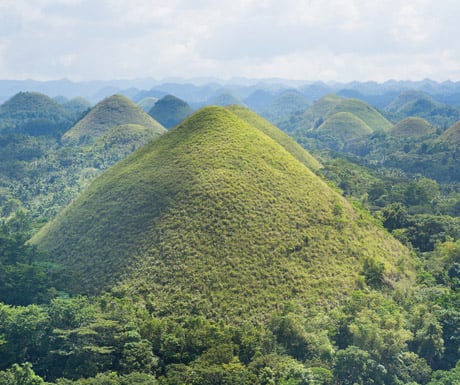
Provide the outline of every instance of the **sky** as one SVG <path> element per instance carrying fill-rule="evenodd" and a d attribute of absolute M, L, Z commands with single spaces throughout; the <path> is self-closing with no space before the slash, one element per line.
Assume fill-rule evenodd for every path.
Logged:
<path fill-rule="evenodd" d="M 156 79 L 209 77 L 228 79 L 235 77 L 333 81 L 342 82 L 352 81 L 419 80 L 429 78 L 438 81 L 460 81 L 460 22 L 460 1 L 456 0 L 135 0 L 0 0 L 0 79 L 25 79 L 48 80 L 67 78 L 74 81 L 148 78 Z"/>

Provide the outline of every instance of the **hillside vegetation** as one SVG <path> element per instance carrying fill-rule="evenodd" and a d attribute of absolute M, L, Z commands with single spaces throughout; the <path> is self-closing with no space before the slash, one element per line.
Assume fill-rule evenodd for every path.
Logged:
<path fill-rule="evenodd" d="M 66 130 L 71 127 L 79 115 L 79 113 L 74 114 L 49 97 L 43 94 L 35 92 L 20 92 L 0 106 L 0 132 L 17 134 L 42 135 L 56 136 L 61 134 Z"/>
<path fill-rule="evenodd" d="M 346 298 L 356 286 L 356 281 L 365 259 L 369 258 L 383 264 L 389 281 L 404 279 L 410 272 L 408 251 L 368 219 L 365 214 L 355 211 L 346 200 L 336 193 L 276 142 L 229 111 L 215 107 L 201 110 L 176 128 L 116 165 L 95 181 L 71 206 L 33 238 L 32 242 L 50 253 L 55 261 L 71 269 L 79 278 L 77 287 L 69 288 L 74 292 L 95 292 L 112 287 L 121 280 L 132 290 L 144 294 L 160 314 L 180 314 L 194 312 L 221 317 L 259 318 L 277 309 L 282 301 L 291 300 L 304 308 L 320 306 L 334 307 Z"/>

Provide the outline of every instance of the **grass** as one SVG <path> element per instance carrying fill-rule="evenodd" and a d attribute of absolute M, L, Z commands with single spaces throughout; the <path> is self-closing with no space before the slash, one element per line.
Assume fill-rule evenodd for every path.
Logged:
<path fill-rule="evenodd" d="M 72 288 L 74 292 L 97 292 L 118 285 L 131 294 L 141 294 L 158 315 L 202 314 L 220 319 L 260 319 L 282 307 L 287 300 L 305 310 L 316 307 L 329 308 L 336 306 L 354 290 L 364 259 L 372 258 L 384 264 L 386 274 L 396 281 L 406 279 L 411 273 L 409 252 L 362 213 L 357 211 L 277 142 L 227 109 L 216 107 L 208 107 L 199 111 L 172 130 L 139 150 L 104 173 L 70 206 L 33 238 L 32 242 L 42 249 L 46 249 L 55 260 L 70 267 L 79 278 L 79 286 Z"/>
<path fill-rule="evenodd" d="M 436 131 L 435 127 L 423 118 L 415 117 L 410 117 L 404 119 L 400 121 L 391 128 L 389 132 L 392 136 L 403 137 L 420 137 L 432 134 Z"/>

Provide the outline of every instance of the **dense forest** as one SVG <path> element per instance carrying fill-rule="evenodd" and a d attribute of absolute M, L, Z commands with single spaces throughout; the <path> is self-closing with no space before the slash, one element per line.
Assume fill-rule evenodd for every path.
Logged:
<path fill-rule="evenodd" d="M 220 114 L 235 127 L 236 116 L 260 131 L 247 138 L 231 130 L 231 140 L 219 138 L 210 125 L 203 137 L 198 128 L 212 120 L 211 111 L 198 113 L 168 133 L 150 117 L 129 101 L 120 96 L 94 108 L 78 99 L 70 110 L 68 100 L 61 104 L 43 95 L 23 93 L 0 106 L 0 384 L 114 385 L 153 384 L 368 385 L 448 385 L 460 382 L 460 236 L 459 109 L 417 91 L 401 92 L 384 105 L 337 95 L 326 95 L 311 102 L 301 89 L 284 91 L 252 101 L 259 112 L 290 135 L 310 153 L 302 152 L 290 138 L 244 107 L 233 106 Z M 230 191 L 226 185 L 218 192 L 233 197 L 233 191 L 245 204 L 229 199 L 223 202 L 244 211 L 221 217 L 196 217 L 208 227 L 215 222 L 235 228 L 234 214 L 252 220 L 243 209 L 253 203 L 264 215 L 254 223 L 253 233 L 239 234 L 241 245 L 262 242 L 275 246 L 276 231 L 263 226 L 277 210 L 284 213 L 297 198 L 304 202 L 320 199 L 312 194 L 299 198 L 294 193 L 300 165 L 313 171 L 311 181 L 323 180 L 337 195 L 329 209 L 322 200 L 315 213 L 295 214 L 310 229 L 317 225 L 299 244 L 289 240 L 273 247 L 273 255 L 286 263 L 287 280 L 298 280 L 288 261 L 296 261 L 317 242 L 322 244 L 319 253 L 333 250 L 315 269 L 335 271 L 351 269 L 339 258 L 355 245 L 335 234 L 349 234 L 349 211 L 359 222 L 357 227 L 383 234 L 379 244 L 367 237 L 360 246 L 370 254 L 356 256 L 355 276 L 346 281 L 331 273 L 330 281 L 351 288 L 350 295 L 343 295 L 338 303 L 319 302 L 312 288 L 286 286 L 290 292 L 254 292 L 250 282 L 241 280 L 241 290 L 222 289 L 225 279 L 215 283 L 224 302 L 237 303 L 251 315 L 223 317 L 205 305 L 199 290 L 188 292 L 180 288 L 185 260 L 176 259 L 177 275 L 160 277 L 175 296 L 151 295 L 147 283 L 124 281 L 91 295 L 74 289 L 83 284 L 73 268 L 30 241 L 73 200 L 77 205 L 105 182 L 115 189 L 120 174 L 127 183 L 147 177 L 144 170 L 133 166 L 147 163 L 147 152 L 157 156 L 165 171 L 156 173 L 166 188 L 183 187 L 183 177 L 202 167 L 204 156 L 243 143 L 251 157 L 229 151 L 234 169 L 256 169 L 263 183 L 250 173 L 252 185 L 245 185 L 242 179 L 232 179 Z M 184 233 L 173 232 L 186 224 L 198 234 L 191 242 L 205 243 L 196 223 L 188 224 L 187 207 L 179 207 L 161 229 L 161 246 L 174 255 L 178 248 L 193 249 Z M 195 203 L 205 193 L 212 197 L 212 181 L 220 187 L 227 176 L 216 158 L 206 169 L 202 180 L 215 169 L 223 171 L 207 185 L 188 190 Z M 398 264 L 382 257 L 393 236 L 412 262 L 404 265 L 399 258 L 399 272 L 407 270 L 407 278 L 397 278 Z M 284 177 L 297 178 L 285 190 L 277 189 L 282 184 L 263 169 L 264 147 L 280 157 L 266 160 Z M 189 107 L 168 95 L 150 115 L 165 118 L 164 101 L 174 102 L 182 119 L 191 113 Z M 284 287 L 281 278 L 254 262 L 251 273 L 274 282 L 270 287 Z M 289 193 L 274 204 L 258 183 Z M 278 304 L 270 312 L 252 314 L 262 302 Z M 329 299 L 337 294 L 321 280 L 317 288 Z M 121 110 L 120 102 L 124 109 L 120 116 L 131 117 L 100 128 Z M 222 247 L 236 247 L 220 233 L 223 242 L 214 246 L 222 256 Z M 208 280 L 219 269 L 208 261 Z M 202 205 L 197 207 L 207 213 L 223 209 Z M 236 260 L 232 271 L 246 278 Z M 267 252 L 254 247 L 254 259 Z M 185 171 L 173 178 L 177 164 Z M 71 143 L 65 139 L 77 133 L 79 138 Z M 24 113 L 39 106 L 40 114 Z M 95 280 L 107 272 L 102 265 Z M 94 263 L 101 263 L 95 250 Z M 169 103 L 166 112 L 175 115 Z M 179 122 L 177 115 L 166 121 Z M 172 198 L 161 203 L 167 208 Z M 174 304 L 164 298 L 177 298 Z M 134 202 L 138 197 L 129 189 Z M 102 247 L 114 247 L 108 241 Z"/>

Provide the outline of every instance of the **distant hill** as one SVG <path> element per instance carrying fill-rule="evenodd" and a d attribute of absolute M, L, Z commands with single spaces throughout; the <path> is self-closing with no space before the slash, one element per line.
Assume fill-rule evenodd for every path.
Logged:
<path fill-rule="evenodd" d="M 92 108 L 88 114 L 63 135 L 63 142 L 69 144 L 85 144 L 93 142 L 98 138 L 107 133 L 111 128 L 126 124 L 134 124 L 143 126 L 155 132 L 161 133 L 165 131 L 164 127 L 162 126 L 126 97 L 119 95 L 114 95 L 105 99 Z"/>
<path fill-rule="evenodd" d="M 231 94 L 227 93 L 223 93 L 213 97 L 207 100 L 206 105 L 221 106 L 226 106 L 235 104 L 240 105 L 244 105 L 244 103 L 238 98 Z"/>
<path fill-rule="evenodd" d="M 402 93 L 388 105 L 384 109 L 386 116 L 393 121 L 398 121 L 405 118 L 414 116 L 423 118 L 432 124 L 440 128 L 450 126 L 456 121 L 460 119 L 460 109 L 438 102 L 432 96 L 420 91 L 407 91 Z"/>
<path fill-rule="evenodd" d="M 244 100 L 244 104 L 248 106 L 252 110 L 258 113 L 260 113 L 265 110 L 276 97 L 277 96 L 268 91 L 258 89 L 252 93 L 246 98 Z"/>
<path fill-rule="evenodd" d="M 436 130 L 434 126 L 424 119 L 416 117 L 410 117 L 404 119 L 400 121 L 391 128 L 389 132 L 392 136 L 403 137 L 408 137 L 406 138 L 415 137 L 421 137 L 435 133 Z"/>
<path fill-rule="evenodd" d="M 151 116 L 166 128 L 171 128 L 183 121 L 186 118 L 193 113 L 193 109 L 184 101 L 172 95 L 166 95 L 155 103 L 148 113 Z"/>
<path fill-rule="evenodd" d="M 261 113 L 262 117 L 263 116 L 272 122 L 276 123 L 283 120 L 287 118 L 292 114 L 298 111 L 304 111 L 308 108 L 309 104 L 308 100 L 303 94 L 298 91 L 294 90 L 287 90 L 275 98 Z"/>
<path fill-rule="evenodd" d="M 439 141 L 444 142 L 451 145 L 456 145 L 460 144 L 460 121 L 458 121 L 455 123 L 450 127 L 439 137 Z"/>
<path fill-rule="evenodd" d="M 328 142 L 332 149 L 341 150 L 343 146 L 354 139 L 368 135 L 374 131 L 365 123 L 365 122 L 355 115 L 349 112 L 338 112 L 330 117 L 316 129 L 317 136 L 324 141 Z"/>
<path fill-rule="evenodd" d="M 92 104 L 87 100 L 81 97 L 77 97 L 77 98 L 72 99 L 62 104 L 63 107 L 67 110 L 72 113 L 76 116 L 79 117 L 84 113 L 88 111 L 92 106 Z"/>
<path fill-rule="evenodd" d="M 332 308 L 346 299 L 357 286 L 357 281 L 366 257 L 384 263 L 386 280 L 394 285 L 412 274 L 408 250 L 370 220 L 364 212 L 357 211 L 343 198 L 274 140 L 227 109 L 208 107 L 197 112 L 171 131 L 145 146 L 107 171 L 53 221 L 41 230 L 31 241 L 41 249 L 46 249 L 55 261 L 71 268 L 79 282 L 72 288 L 73 292 L 97 292 L 119 284 L 132 295 L 141 295 L 150 305 L 154 314 L 169 315 L 200 314 L 219 319 L 230 320 L 261 319 L 288 303 L 301 309 Z"/>
<path fill-rule="evenodd" d="M 144 111 L 148 113 L 155 104 L 159 99 L 155 97 L 151 96 L 152 97 L 146 97 L 141 100 L 137 103 Z"/>
<path fill-rule="evenodd" d="M 20 92 L 0 106 L 0 132 L 15 133 L 34 135 L 58 135 L 70 128 L 75 121 L 75 115 L 51 98 L 43 94 L 35 92 Z"/>

